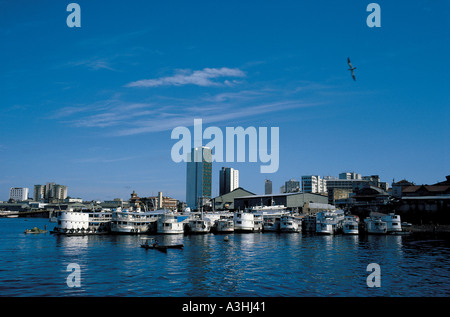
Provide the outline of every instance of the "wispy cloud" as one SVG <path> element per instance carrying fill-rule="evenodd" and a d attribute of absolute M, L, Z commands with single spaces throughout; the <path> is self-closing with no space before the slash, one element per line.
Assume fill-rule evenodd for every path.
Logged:
<path fill-rule="evenodd" d="M 189 85 L 189 84 L 206 87 L 211 86 L 232 85 L 238 82 L 234 81 L 226 80 L 222 82 L 214 81 L 211 79 L 216 79 L 222 77 L 245 77 L 245 73 L 239 69 L 223 67 L 221 68 L 205 68 L 202 70 L 190 71 L 192 70 L 178 70 L 176 74 L 172 76 L 152 79 L 146 79 L 132 82 L 126 85 L 126 87 L 147 87 L 170 86 L 176 86 Z"/>
<path fill-rule="evenodd" d="M 53 116 L 55 118 L 67 118 L 65 122 L 77 127 L 98 127 L 102 128 L 125 124 L 131 120 L 153 115 L 161 110 L 154 106 L 154 104 L 146 103 L 135 103 L 125 102 L 118 100 L 106 100 L 106 101 L 80 108 L 68 107 L 62 109 Z M 78 118 L 72 118 L 74 114 Z"/>
<path fill-rule="evenodd" d="M 236 123 L 236 119 L 242 119 L 250 117 L 254 117 L 263 114 L 292 109 L 306 107 L 310 107 L 320 105 L 317 103 L 304 103 L 296 101 L 287 101 L 283 102 L 275 102 L 249 107 L 239 107 L 235 108 L 231 111 L 226 111 L 224 112 L 222 108 L 218 106 L 212 110 L 202 112 L 200 117 L 197 112 L 185 112 L 175 117 L 167 118 L 161 118 L 159 117 L 142 120 L 136 123 L 131 127 L 115 131 L 114 134 L 117 136 L 126 136 L 153 132 L 157 132 L 170 130 L 178 126 L 189 126 L 193 125 L 193 118 L 202 118 L 203 123 L 207 124 L 211 123 L 228 122 L 232 122 Z"/>
<path fill-rule="evenodd" d="M 86 59 L 69 62 L 66 65 L 70 67 L 75 67 L 84 66 L 90 69 L 95 71 L 99 70 L 104 69 L 112 71 L 117 71 L 112 66 L 110 61 L 104 58 L 94 57 Z"/>
<path fill-rule="evenodd" d="M 290 87 L 277 88 L 268 83 L 258 84 L 244 84 L 244 89 L 239 90 L 235 87 L 227 86 L 227 81 L 234 77 L 246 77 L 245 73 L 238 68 L 205 68 L 197 71 L 183 70 L 178 70 L 174 76 L 137 81 L 127 84 L 127 87 L 155 87 L 165 85 L 171 86 L 194 85 L 207 87 L 221 85 L 223 89 L 218 93 L 205 92 L 199 95 L 189 97 L 181 95 L 174 96 L 168 95 L 144 94 L 140 102 L 131 102 L 127 100 L 131 95 L 133 99 L 139 98 L 134 90 L 124 89 L 128 92 L 116 93 L 112 98 L 90 104 L 61 108 L 53 117 L 71 126 L 79 128 L 90 128 L 103 130 L 107 136 L 128 136 L 158 132 L 169 131 L 178 126 L 192 126 L 194 118 L 201 118 L 205 124 L 218 124 L 232 122 L 234 126 L 240 121 L 257 118 L 280 112 L 322 105 L 327 102 L 304 94 L 309 91 L 315 94 L 323 90 L 327 90 L 332 88 L 315 84 L 311 82 L 298 82 Z"/>
<path fill-rule="evenodd" d="M 167 131 L 179 126 L 191 126 L 194 118 L 202 118 L 204 123 L 236 122 L 238 120 L 251 118 L 270 113 L 320 105 L 319 103 L 299 101 L 294 98 L 280 101 L 266 92 L 254 91 L 244 91 L 226 94 L 222 93 L 215 96 L 206 96 L 202 98 L 188 99 L 183 100 L 163 98 L 153 103 L 131 103 L 119 100 L 100 102 L 94 105 L 76 110 L 69 107 L 63 109 L 53 118 L 63 119 L 65 123 L 75 127 L 100 128 L 105 130 L 108 136 L 127 136 L 147 133 Z"/>

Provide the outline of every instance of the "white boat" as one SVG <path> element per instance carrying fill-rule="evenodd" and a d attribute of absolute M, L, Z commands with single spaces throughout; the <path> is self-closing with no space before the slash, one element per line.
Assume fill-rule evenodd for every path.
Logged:
<path fill-rule="evenodd" d="M 103 210 L 99 212 L 88 211 L 74 211 L 71 209 L 56 212 L 56 227 L 50 232 L 57 234 L 102 234 L 110 232 L 111 218 L 111 212 L 108 210 Z"/>
<path fill-rule="evenodd" d="M 221 233 L 227 233 L 234 232 L 234 222 L 232 217 L 228 216 L 220 216 L 220 219 L 217 219 L 215 222 L 215 228 L 216 232 Z"/>
<path fill-rule="evenodd" d="M 140 208 L 136 208 L 136 211 L 131 208 L 127 209 L 122 209 L 120 207 L 112 211 L 111 226 L 111 233 L 124 233 L 128 234 L 147 233 L 154 231 L 155 224 L 157 220 L 159 214 L 158 212 L 150 211 L 143 212 Z"/>
<path fill-rule="evenodd" d="M 273 206 L 256 206 L 251 208 L 251 212 L 256 214 L 260 214 L 264 216 L 270 216 L 268 215 L 274 216 L 278 215 L 280 216 L 289 213 L 286 207 L 282 205 L 275 205 Z"/>
<path fill-rule="evenodd" d="M 211 229 L 211 225 L 209 220 L 205 218 L 193 218 L 188 221 L 188 226 L 190 234 L 191 233 L 209 233 Z"/>
<path fill-rule="evenodd" d="M 184 234 L 184 227 L 188 220 L 188 216 L 178 215 L 172 212 L 165 212 L 158 217 L 157 224 L 157 233 L 166 234 Z"/>
<path fill-rule="evenodd" d="M 372 212 L 369 217 L 364 220 L 365 221 L 366 229 L 367 233 L 374 234 L 386 234 L 400 232 L 402 231 L 401 221 L 400 216 L 393 213 L 385 214 L 376 212 Z"/>
<path fill-rule="evenodd" d="M 252 207 L 250 212 L 254 214 L 256 218 L 255 219 L 255 226 L 257 231 L 278 232 L 280 228 L 279 225 L 281 216 L 289 214 L 286 207 L 282 205 L 276 205 L 272 206 L 258 206 Z M 262 220 L 260 219 L 262 215 Z"/>
<path fill-rule="evenodd" d="M 263 229 L 264 222 L 264 218 L 262 214 L 254 214 L 254 232 L 261 232 Z"/>
<path fill-rule="evenodd" d="M 276 216 L 264 216 L 263 229 L 263 231 L 268 232 L 278 232 L 280 229 L 280 218 L 282 217 Z"/>
<path fill-rule="evenodd" d="M 359 234 L 359 221 L 358 223 L 359 218 L 357 216 L 349 215 L 344 217 L 343 226 L 342 224 L 344 234 Z"/>
<path fill-rule="evenodd" d="M 386 234 L 387 232 L 387 226 L 386 222 L 382 221 L 382 219 L 378 217 L 370 217 L 365 219 L 364 218 L 366 232 L 369 234 Z"/>
<path fill-rule="evenodd" d="M 334 210 L 332 211 L 324 211 L 317 213 L 316 224 L 316 233 L 321 234 L 335 234 L 339 232 L 342 228 L 342 223 L 344 219 L 344 212 L 341 210 Z"/>
<path fill-rule="evenodd" d="M 394 213 L 389 213 L 389 214 L 382 216 L 382 220 L 386 222 L 387 228 L 387 233 L 391 233 L 400 232 L 402 231 L 401 220 L 399 215 L 395 215 Z"/>
<path fill-rule="evenodd" d="M 1 213 L 0 211 L 0 215 L 1 217 L 12 218 L 18 218 L 18 216 L 17 212 L 9 211 L 2 211 Z"/>
<path fill-rule="evenodd" d="M 295 217 L 285 215 L 287 216 L 282 216 L 280 219 L 280 231 L 283 232 L 301 232 L 302 230 L 302 222 L 300 218 Z"/>
<path fill-rule="evenodd" d="M 234 227 L 235 231 L 240 232 L 254 232 L 255 230 L 254 218 L 254 214 L 249 212 L 239 211 L 233 215 Z"/>

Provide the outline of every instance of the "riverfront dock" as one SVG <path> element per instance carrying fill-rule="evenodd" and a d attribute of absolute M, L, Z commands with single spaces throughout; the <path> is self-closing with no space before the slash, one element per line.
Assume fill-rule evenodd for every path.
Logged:
<path fill-rule="evenodd" d="M 0 218 L 7 218 L 24 217 L 28 217 L 45 218 L 49 218 L 50 212 L 49 210 L 34 210 L 32 211 L 20 211 L 0 212 Z"/>

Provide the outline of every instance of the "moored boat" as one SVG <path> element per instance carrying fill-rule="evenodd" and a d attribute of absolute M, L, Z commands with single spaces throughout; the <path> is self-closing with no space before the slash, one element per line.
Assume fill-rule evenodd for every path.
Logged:
<path fill-rule="evenodd" d="M 317 213 L 316 224 L 316 233 L 321 234 L 330 234 L 330 235 L 338 233 L 342 230 L 342 223 L 344 219 L 344 212 L 341 210 L 335 210 L 331 211 L 324 211 Z"/>
<path fill-rule="evenodd" d="M 387 232 L 387 223 L 384 221 L 382 219 L 383 214 L 375 213 L 371 213 L 370 217 L 368 217 L 364 219 L 365 231 L 369 234 L 386 234 Z"/>
<path fill-rule="evenodd" d="M 158 212 L 148 211 L 150 212 L 142 212 L 140 208 L 136 208 L 135 210 L 130 207 L 129 209 L 122 209 L 120 207 L 112 211 L 111 226 L 111 232 L 118 234 L 130 234 L 147 233 L 151 232 L 155 228 L 155 224 L 157 220 Z"/>
<path fill-rule="evenodd" d="M 249 212 L 239 211 L 234 214 L 233 220 L 234 222 L 234 227 L 235 231 L 240 232 L 253 232 L 255 231 L 255 227 L 254 214 Z"/>
<path fill-rule="evenodd" d="M 300 218 L 285 215 L 280 218 L 280 231 L 283 232 L 301 232 L 302 230 L 302 222 Z"/>
<path fill-rule="evenodd" d="M 278 232 L 280 229 L 280 218 L 282 217 L 276 216 L 264 216 L 263 231 L 266 232 Z"/>
<path fill-rule="evenodd" d="M 222 216 L 217 220 L 215 222 L 214 229 L 215 227 L 215 232 L 220 233 L 227 233 L 234 232 L 234 224 L 233 219 L 232 217 Z"/>
<path fill-rule="evenodd" d="M 359 221 L 358 223 L 359 218 L 357 216 L 349 215 L 344 217 L 343 225 L 342 226 L 344 235 L 345 234 L 358 234 L 359 232 Z"/>
<path fill-rule="evenodd" d="M 209 220 L 205 218 L 194 218 L 189 220 L 188 225 L 188 232 L 191 233 L 209 233 L 211 229 L 211 225 Z"/>
<path fill-rule="evenodd" d="M 98 234 L 105 234 L 110 232 L 111 214 L 108 210 L 97 212 L 86 210 L 75 211 L 71 209 L 56 212 L 57 224 L 51 232 L 53 234 L 75 235 Z"/>
<path fill-rule="evenodd" d="M 389 213 L 389 214 L 382 216 L 382 220 L 386 222 L 387 229 L 387 233 L 392 233 L 401 232 L 402 230 L 401 220 L 400 215 L 396 215 L 395 213 Z"/>
<path fill-rule="evenodd" d="M 166 234 L 184 234 L 184 227 L 188 220 L 188 216 L 184 216 L 178 215 L 172 212 L 165 212 L 158 217 L 157 222 L 157 233 Z"/>

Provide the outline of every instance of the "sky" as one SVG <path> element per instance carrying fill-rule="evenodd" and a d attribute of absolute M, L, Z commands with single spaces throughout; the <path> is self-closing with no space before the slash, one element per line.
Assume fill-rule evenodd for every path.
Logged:
<path fill-rule="evenodd" d="M 225 133 L 226 127 L 279 127 L 279 169 L 274 173 L 260 173 L 261 162 L 213 162 L 212 196 L 218 196 L 219 169 L 223 166 L 240 169 L 240 186 L 256 194 L 264 194 L 264 179 L 272 180 L 274 194 L 290 178 L 299 180 L 302 175 L 338 176 L 340 172 L 355 172 L 364 175 L 379 175 L 382 181 L 390 183 L 404 179 L 420 184 L 432 184 L 444 180 L 449 173 L 450 69 L 450 0 L 379 1 L 381 27 L 369 27 L 367 23 L 369 1 L 289 1 L 283 0 L 237 1 L 233 0 L 185 1 L 121 1 L 79 0 L 81 27 L 69 27 L 67 23 L 69 1 L 19 0 L 0 0 L 0 200 L 9 200 L 9 187 L 28 187 L 32 197 L 33 185 L 51 182 L 68 186 L 68 196 L 92 200 L 128 199 L 133 190 L 142 198 L 159 193 L 185 201 L 186 179 L 186 162 L 176 163 L 171 156 L 171 149 L 177 141 L 171 138 L 172 130 L 180 126 L 193 130 L 194 119 L 202 119 L 204 128 L 217 127 Z M 347 63 L 348 56 L 355 68 L 356 82 L 352 79 Z"/>

